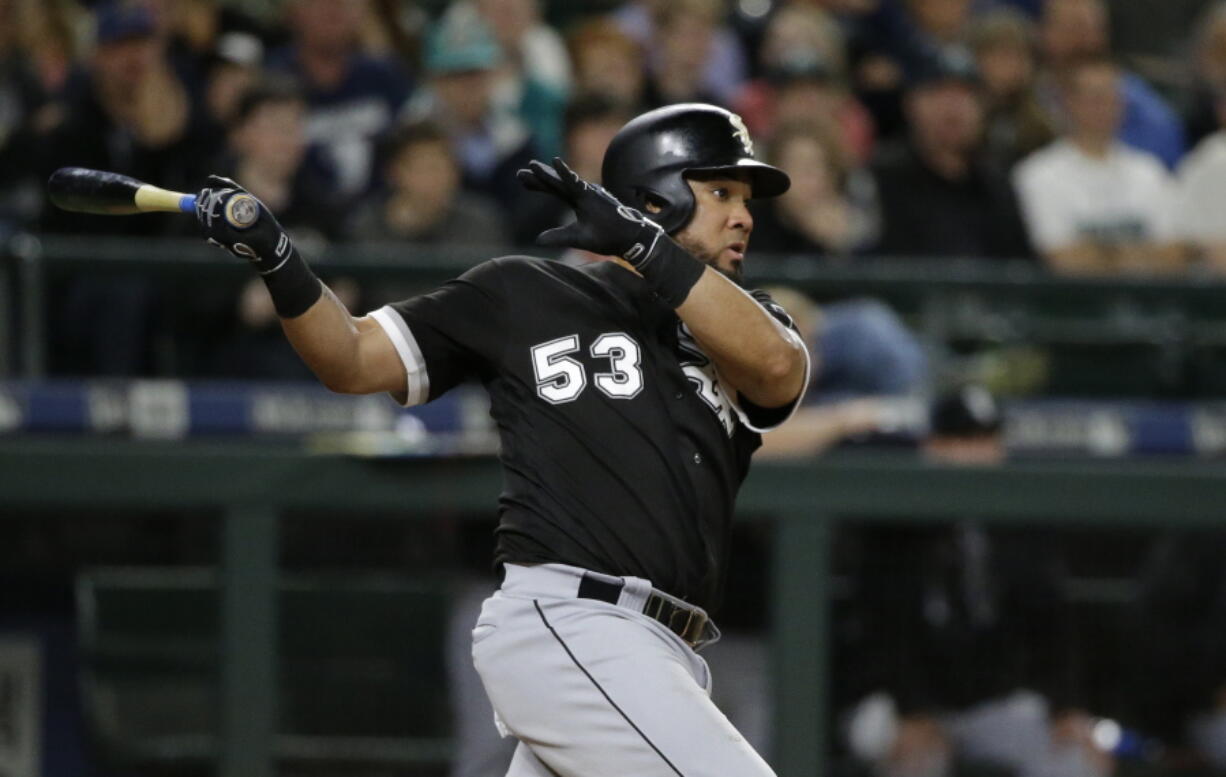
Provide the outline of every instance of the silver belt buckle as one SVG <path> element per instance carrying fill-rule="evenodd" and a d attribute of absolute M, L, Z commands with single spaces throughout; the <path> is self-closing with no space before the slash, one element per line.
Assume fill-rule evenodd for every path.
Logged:
<path fill-rule="evenodd" d="M 685 606 L 672 601 L 667 597 L 652 592 L 644 609 L 645 614 L 662 623 L 694 650 L 718 638 L 717 634 L 711 638 L 703 638 L 709 623 L 709 616 L 699 609 Z M 667 606 L 669 609 L 666 616 L 665 610 Z M 710 630 L 715 631 L 713 625 Z"/>

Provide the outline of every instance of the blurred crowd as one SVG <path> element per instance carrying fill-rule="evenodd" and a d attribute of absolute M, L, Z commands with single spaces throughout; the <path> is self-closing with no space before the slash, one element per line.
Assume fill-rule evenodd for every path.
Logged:
<path fill-rule="evenodd" d="M 793 192 L 756 213 L 754 249 L 843 259 L 869 253 L 914 257 L 1039 258 L 1060 272 L 1166 271 L 1226 265 L 1226 233 L 1211 207 L 1226 158 L 1226 135 L 1217 134 L 1226 103 L 1226 10 L 1205 0 L 1180 0 L 1153 18 L 1145 3 L 1096 0 L 605 0 L 576 5 L 528 0 L 459 0 L 418 4 L 399 0 L 291 0 L 258 6 L 214 0 L 2 0 L 0 9 L 0 224 L 74 233 L 146 234 L 175 228 L 173 221 L 87 218 L 46 209 L 39 187 L 49 169 L 70 164 L 114 170 L 184 191 L 199 188 L 208 172 L 234 177 L 263 199 L 291 230 L 321 240 L 402 240 L 428 244 L 523 245 L 562 215 L 544 198 L 521 196 L 512 172 L 530 158 L 564 155 L 582 175 L 597 179 L 604 145 L 621 122 L 643 109 L 683 101 L 716 102 L 743 115 L 761 154 L 792 173 Z"/>
<path fill-rule="evenodd" d="M 290 0 L 256 5 L 212 0 L 0 0 L 0 235 L 28 229 L 75 235 L 191 234 L 186 220 L 156 216 L 120 219 L 66 213 L 47 206 L 42 182 L 58 166 L 75 165 L 118 171 L 177 190 L 197 190 L 210 172 L 232 177 L 265 201 L 311 257 L 338 241 L 399 241 L 471 251 L 474 262 L 523 244 L 568 215 L 551 199 L 521 191 L 512 173 L 532 157 L 564 156 L 581 175 L 596 181 L 607 140 L 626 119 L 647 108 L 683 101 L 714 101 L 742 115 L 760 155 L 790 172 L 792 191 L 755 207 L 752 249 L 844 263 L 869 254 L 936 261 L 952 257 L 1036 262 L 1059 273 L 1213 272 L 1226 266 L 1226 227 L 1213 208 L 1226 172 L 1226 4 L 1194 0 L 1153 3 L 1064 0 L 597 0 L 582 4 L 525 0 Z M 80 374 L 148 374 L 156 294 L 137 279 L 111 279 L 59 289 L 61 320 L 53 322 L 55 369 Z M 276 328 L 270 308 L 253 293 L 239 309 L 237 325 L 253 332 Z"/>

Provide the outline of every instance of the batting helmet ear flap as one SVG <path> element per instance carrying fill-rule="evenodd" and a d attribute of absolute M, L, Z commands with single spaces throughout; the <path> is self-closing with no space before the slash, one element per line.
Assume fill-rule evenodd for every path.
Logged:
<path fill-rule="evenodd" d="M 683 178 L 678 177 L 677 181 L 680 185 L 648 187 L 644 186 L 637 186 L 633 188 L 634 207 L 639 210 L 661 226 L 667 234 L 671 235 L 685 227 L 692 217 L 696 206 L 693 192 Z M 658 183 L 670 183 L 662 181 Z"/>

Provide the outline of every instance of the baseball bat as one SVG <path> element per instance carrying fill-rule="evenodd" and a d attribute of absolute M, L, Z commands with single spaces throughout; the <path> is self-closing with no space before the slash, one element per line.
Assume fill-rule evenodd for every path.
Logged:
<path fill-rule="evenodd" d="M 121 174 L 78 167 L 64 167 L 55 171 L 48 180 L 48 192 L 51 202 L 62 209 L 75 212 L 108 215 L 126 215 L 148 212 L 172 212 L 195 213 L 196 195 L 167 190 Z M 253 197 L 241 194 L 230 198 L 224 211 L 225 219 L 235 228 L 245 228 L 254 224 L 260 212 Z"/>

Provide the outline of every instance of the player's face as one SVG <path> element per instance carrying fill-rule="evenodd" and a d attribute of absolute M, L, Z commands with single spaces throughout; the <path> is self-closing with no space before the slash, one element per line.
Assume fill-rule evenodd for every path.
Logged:
<path fill-rule="evenodd" d="M 688 251 L 726 276 L 740 283 L 742 272 L 742 265 L 753 225 L 753 220 L 746 205 L 752 193 L 750 183 L 734 178 L 687 179 L 694 194 L 696 205 L 694 215 L 685 227 L 674 235 L 675 240 Z"/>

